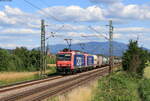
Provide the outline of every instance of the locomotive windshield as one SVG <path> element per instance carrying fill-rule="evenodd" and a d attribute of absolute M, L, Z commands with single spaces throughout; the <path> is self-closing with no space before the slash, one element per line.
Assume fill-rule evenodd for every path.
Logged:
<path fill-rule="evenodd" d="M 70 61 L 71 59 L 71 54 L 57 54 L 57 60 L 60 61 Z"/>

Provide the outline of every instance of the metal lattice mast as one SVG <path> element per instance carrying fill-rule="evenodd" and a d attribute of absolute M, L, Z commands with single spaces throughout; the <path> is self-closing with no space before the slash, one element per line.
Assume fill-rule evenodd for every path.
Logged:
<path fill-rule="evenodd" d="M 114 29 L 112 25 L 112 20 L 110 20 L 109 23 L 109 60 L 110 58 L 109 62 L 110 66 L 110 70 L 109 70 L 111 73 L 112 69 L 112 68 L 114 64 L 114 60 L 113 57 L 114 59 L 113 54 L 113 29 Z"/>
<path fill-rule="evenodd" d="M 45 26 L 43 18 L 41 21 L 41 48 L 40 61 L 40 67 L 41 75 L 45 74 L 46 68 L 46 53 L 45 40 Z"/>

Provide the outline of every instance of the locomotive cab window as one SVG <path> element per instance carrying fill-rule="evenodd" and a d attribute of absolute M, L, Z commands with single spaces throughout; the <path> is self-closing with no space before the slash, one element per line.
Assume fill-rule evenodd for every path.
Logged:
<path fill-rule="evenodd" d="M 70 61 L 71 59 L 71 54 L 57 54 L 57 60 L 60 61 Z"/>

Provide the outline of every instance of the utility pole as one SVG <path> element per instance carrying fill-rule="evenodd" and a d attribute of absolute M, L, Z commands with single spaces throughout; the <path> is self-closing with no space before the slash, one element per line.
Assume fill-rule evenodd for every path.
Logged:
<path fill-rule="evenodd" d="M 47 43 L 46 50 L 46 55 L 50 56 L 51 55 L 49 45 L 48 41 Z"/>
<path fill-rule="evenodd" d="M 108 27 L 109 25 L 109 63 L 110 67 L 109 72 L 111 72 L 114 64 L 113 50 L 113 30 L 114 28 L 112 24 L 112 20 L 110 20 L 109 23 Z"/>
<path fill-rule="evenodd" d="M 71 43 L 72 39 L 63 39 L 67 42 L 69 50 L 71 50 Z"/>
<path fill-rule="evenodd" d="M 45 26 L 43 18 L 41 21 L 41 47 L 40 60 L 40 72 L 41 76 L 45 74 L 46 68 L 47 67 L 46 60 L 46 54 L 45 41 Z"/>

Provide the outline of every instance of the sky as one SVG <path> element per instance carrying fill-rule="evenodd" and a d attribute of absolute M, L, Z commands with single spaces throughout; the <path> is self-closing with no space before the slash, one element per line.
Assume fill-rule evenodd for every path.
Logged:
<path fill-rule="evenodd" d="M 0 47 L 8 49 L 12 49 L 23 46 L 31 49 L 40 46 L 40 35 L 41 19 L 44 19 L 46 27 L 46 39 L 47 37 L 46 43 L 50 45 L 61 44 L 66 44 L 64 39 L 68 38 L 72 39 L 72 43 L 81 43 L 94 41 L 99 42 L 107 41 L 106 37 L 108 37 L 108 33 L 109 29 L 107 25 L 109 24 L 109 20 L 113 20 L 114 31 L 113 35 L 115 41 L 121 42 L 127 44 L 131 40 L 138 40 L 140 46 L 150 49 L 150 2 L 149 0 L 0 0 Z"/>

